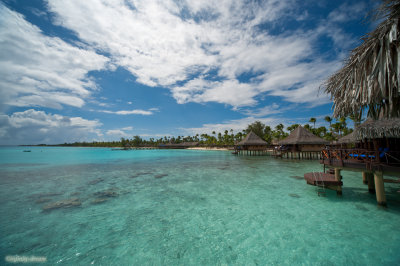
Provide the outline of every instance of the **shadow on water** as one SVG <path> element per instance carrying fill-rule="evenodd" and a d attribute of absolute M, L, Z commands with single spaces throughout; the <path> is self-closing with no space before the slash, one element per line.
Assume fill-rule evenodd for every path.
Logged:
<path fill-rule="evenodd" d="M 160 179 L 161 178 L 168 176 L 168 174 L 156 174 L 158 175 L 154 175 L 154 178 Z"/>
<path fill-rule="evenodd" d="M 303 176 L 289 176 L 290 178 L 298 180 L 305 180 Z"/>
<path fill-rule="evenodd" d="M 146 175 L 152 175 L 153 173 L 154 172 L 147 171 L 145 172 L 139 172 L 134 174 L 130 176 L 130 178 L 134 178 Z"/>
<path fill-rule="evenodd" d="M 365 207 L 368 206 L 375 206 L 381 210 L 390 212 L 395 214 L 400 215 L 400 194 L 397 189 L 389 188 L 385 189 L 386 196 L 387 202 L 387 207 L 382 207 L 377 204 L 375 194 L 369 193 L 367 189 L 363 189 L 358 187 L 343 187 L 342 192 L 343 192 L 342 196 L 337 196 L 335 191 L 326 190 L 326 199 L 333 203 L 339 203 L 344 202 L 353 203 L 354 207 L 359 210 L 363 211 L 367 211 L 371 210 Z"/>

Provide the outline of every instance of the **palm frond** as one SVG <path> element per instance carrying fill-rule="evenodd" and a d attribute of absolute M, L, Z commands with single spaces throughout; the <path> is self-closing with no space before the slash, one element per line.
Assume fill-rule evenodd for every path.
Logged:
<path fill-rule="evenodd" d="M 400 13 L 400 0 L 393 0 L 391 1 L 385 1 L 376 12 L 376 17 L 384 17 L 387 19 L 379 24 L 375 30 L 364 37 L 361 45 L 353 50 L 342 68 L 324 82 L 321 86 L 325 91 L 330 94 L 334 102 L 334 117 L 344 117 L 355 114 L 362 114 L 365 109 L 368 109 L 368 116 L 375 118 L 382 117 L 400 117 L 400 29 L 399 25 Z"/>

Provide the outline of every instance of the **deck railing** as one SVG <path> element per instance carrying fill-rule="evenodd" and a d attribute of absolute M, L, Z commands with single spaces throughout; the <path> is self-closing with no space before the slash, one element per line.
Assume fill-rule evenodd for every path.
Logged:
<path fill-rule="evenodd" d="M 363 149 L 325 149 L 321 151 L 321 156 L 324 163 L 340 162 L 341 164 L 346 163 L 356 163 L 369 165 L 378 164 L 383 164 L 396 166 L 400 166 L 400 151 L 375 151 Z"/>

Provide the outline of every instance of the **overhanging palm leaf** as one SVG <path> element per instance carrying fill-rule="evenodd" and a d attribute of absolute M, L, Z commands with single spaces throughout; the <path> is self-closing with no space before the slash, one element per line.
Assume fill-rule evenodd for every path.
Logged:
<path fill-rule="evenodd" d="M 364 109 L 368 108 L 368 116 L 375 118 L 382 117 L 400 117 L 400 32 L 399 28 L 400 8 L 400 0 L 393 0 L 389 1 L 384 1 L 380 7 L 375 11 L 374 18 L 386 18 L 375 30 L 363 38 L 364 42 L 352 51 L 344 66 L 321 85 L 325 92 L 330 93 L 334 101 L 334 117 L 343 117 L 356 114 L 361 115 Z"/>

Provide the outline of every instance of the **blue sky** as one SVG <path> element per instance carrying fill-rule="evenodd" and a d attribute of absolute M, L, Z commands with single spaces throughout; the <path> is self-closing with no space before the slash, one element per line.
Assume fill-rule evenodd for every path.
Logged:
<path fill-rule="evenodd" d="M 328 95 L 319 92 L 319 85 L 340 67 L 350 51 L 361 43 L 360 37 L 372 30 L 373 25 L 363 22 L 364 17 L 377 1 L 303 0 L 227 1 L 117 0 L 86 0 L 52 1 L 3 0 L 0 4 L 0 144 L 50 144 L 76 141 L 113 140 L 139 135 L 145 138 L 167 136 L 190 135 L 228 130 L 240 131 L 255 120 L 259 120 L 273 127 L 281 122 L 286 126 L 295 123 L 306 124 L 310 117 L 317 117 L 317 124 L 324 125 L 323 117 L 332 114 L 332 104 Z"/>

